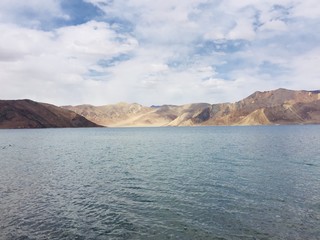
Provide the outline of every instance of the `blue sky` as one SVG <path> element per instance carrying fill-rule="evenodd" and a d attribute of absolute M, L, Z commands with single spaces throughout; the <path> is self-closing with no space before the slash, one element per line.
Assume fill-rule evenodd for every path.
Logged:
<path fill-rule="evenodd" d="M 28 98 L 38 101 L 53 103 L 59 105 L 89 103 L 87 104 L 101 105 L 119 102 L 137 102 L 145 105 L 180 104 L 195 102 L 207 102 L 212 103 L 237 101 L 257 90 L 261 91 L 279 88 L 300 89 L 319 89 L 320 65 L 320 3 L 316 0 L 276 0 L 263 1 L 245 0 L 241 1 L 231 0 L 166 0 L 158 1 L 136 0 L 41 0 L 20 1 L 15 0 L 1 0 L 0 5 L 0 28 L 2 35 L 0 42 L 0 82 L 2 89 L 0 99 L 15 99 Z"/>

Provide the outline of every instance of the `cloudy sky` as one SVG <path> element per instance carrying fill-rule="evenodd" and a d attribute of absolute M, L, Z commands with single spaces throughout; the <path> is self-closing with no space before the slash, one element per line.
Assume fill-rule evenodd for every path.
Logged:
<path fill-rule="evenodd" d="M 239 100 L 257 90 L 269 90 L 278 88 L 301 89 L 320 89 L 320 4 L 318 0 L 165 0 L 158 1 L 137 0 L 0 0 L 0 99 L 18 99 L 25 98 L 61 105 L 86 103 L 100 105 L 121 102 L 137 102 L 145 105 L 158 104 L 180 104 L 194 102 L 205 102 L 214 103 Z"/>

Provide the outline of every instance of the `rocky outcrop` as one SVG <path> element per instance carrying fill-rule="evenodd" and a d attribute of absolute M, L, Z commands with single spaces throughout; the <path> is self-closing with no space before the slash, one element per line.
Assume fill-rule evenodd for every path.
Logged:
<path fill-rule="evenodd" d="M 88 120 L 84 117 L 71 111 L 49 104 L 35 102 L 30 100 L 0 100 L 0 128 L 4 129 L 9 128 L 55 128 L 62 127 L 60 128 L 73 127 L 99 127 L 99 125 Z"/>

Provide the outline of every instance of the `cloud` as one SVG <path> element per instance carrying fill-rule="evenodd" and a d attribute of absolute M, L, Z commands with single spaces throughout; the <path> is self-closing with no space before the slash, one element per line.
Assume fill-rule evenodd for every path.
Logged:
<path fill-rule="evenodd" d="M 223 0 L 170 0 L 159 1 L 133 0 L 70 0 L 70 5 L 58 0 L 39 1 L 35 0 L 22 3 L 15 0 L 0 2 L 0 31 L 6 34 L 0 39 L 0 83 L 6 89 L 0 98 L 29 98 L 61 104 L 78 104 L 82 103 L 103 104 L 121 101 L 138 102 L 146 105 L 167 103 L 178 104 L 190 102 L 207 102 L 236 101 L 256 90 L 266 90 L 282 87 L 298 89 L 318 89 L 319 69 L 319 47 L 320 35 L 317 30 L 320 24 L 320 10 L 315 0 L 275 0 L 265 1 L 245 0 L 241 1 Z"/>
<path fill-rule="evenodd" d="M 88 86 L 90 90 L 95 86 L 98 88 L 105 83 L 92 83 L 96 80 L 90 74 L 90 69 L 97 69 L 97 64 L 100 59 L 109 59 L 113 56 L 129 52 L 136 46 L 137 42 L 132 38 L 123 34 L 119 35 L 107 23 L 91 21 L 81 25 L 64 27 L 51 32 L 24 28 L 12 25 L 0 25 L 0 31 L 6 32 L 6 35 L 0 39 L 0 66 L 2 70 L 0 73 L 1 84 L 6 91 L 3 94 L 3 98 L 32 98 L 36 100 L 44 100 L 47 98 L 57 103 L 66 103 L 66 99 L 73 103 L 80 102 L 91 99 L 86 92 Z M 89 93 L 95 95 L 94 91 Z"/>
<path fill-rule="evenodd" d="M 55 0 L 48 0 L 44 1 L 40 0 L 30 0 L 26 1 L 12 0 L 0 0 L 0 21 L 3 23 L 11 23 L 20 24 L 25 26 L 34 28 L 39 27 L 44 23 L 49 24 L 54 19 L 67 19 L 70 17 L 64 13 L 59 1 Z"/>

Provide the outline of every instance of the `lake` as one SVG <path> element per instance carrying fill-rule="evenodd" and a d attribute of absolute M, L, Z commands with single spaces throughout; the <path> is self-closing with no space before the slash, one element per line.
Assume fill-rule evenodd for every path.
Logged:
<path fill-rule="evenodd" d="M 320 239 L 320 125 L 304 126 L 215 127 L 116 128 L 0 130 L 0 239 L 176 239 Z"/>

